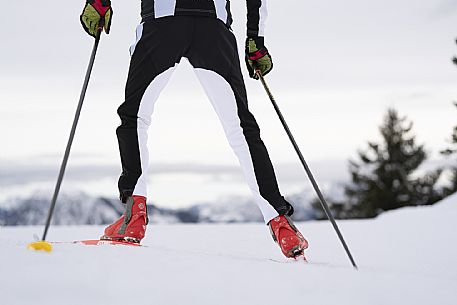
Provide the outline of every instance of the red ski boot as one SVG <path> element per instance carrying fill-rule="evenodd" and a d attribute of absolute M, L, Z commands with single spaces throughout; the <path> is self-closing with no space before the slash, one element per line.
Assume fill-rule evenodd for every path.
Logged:
<path fill-rule="evenodd" d="M 270 221 L 269 225 L 272 236 L 274 240 L 280 247 L 284 255 L 289 258 L 295 258 L 304 254 L 304 250 L 308 248 L 308 242 L 298 230 L 293 223 L 291 219 L 287 216 L 283 216 L 278 216 Z"/>
<path fill-rule="evenodd" d="M 132 196 L 127 199 L 125 212 L 117 221 L 110 225 L 105 229 L 104 234 L 100 239 L 103 240 L 118 240 L 136 243 L 140 243 L 141 239 L 143 239 L 145 235 L 146 226 L 148 222 L 147 208 L 146 203 L 146 198 L 141 196 Z"/>

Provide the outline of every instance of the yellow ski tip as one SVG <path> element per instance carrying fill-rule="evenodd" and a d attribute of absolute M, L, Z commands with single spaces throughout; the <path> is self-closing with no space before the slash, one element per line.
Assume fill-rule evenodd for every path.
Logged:
<path fill-rule="evenodd" d="M 38 242 L 33 242 L 28 245 L 27 248 L 31 250 L 40 251 L 51 252 L 52 250 L 52 246 L 49 242 L 43 241 L 36 241 Z"/>

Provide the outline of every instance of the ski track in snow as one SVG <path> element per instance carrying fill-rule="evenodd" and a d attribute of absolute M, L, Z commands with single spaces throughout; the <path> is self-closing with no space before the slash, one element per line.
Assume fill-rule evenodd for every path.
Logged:
<path fill-rule="evenodd" d="M 456 240 L 457 194 L 432 207 L 408 208 L 386 213 L 373 220 L 339 221 L 340 227 L 359 266 L 359 272 L 353 269 L 329 222 L 300 222 L 298 226 L 311 243 L 306 255 L 309 262 L 285 259 L 272 241 L 266 226 L 259 224 L 208 225 L 150 225 L 142 247 L 112 246 L 91 246 L 68 244 L 56 244 L 52 253 L 41 253 L 27 250 L 26 245 L 33 240 L 33 234 L 41 235 L 43 227 L 1 227 L 0 232 L 1 251 L 0 256 L 0 302 L 5 305 L 24 304 L 136 304 L 263 304 L 349 304 L 353 305 L 382 304 L 441 304 L 457 305 L 457 245 Z M 104 230 L 100 226 L 74 226 L 70 227 L 50 227 L 49 240 L 62 241 L 97 238 Z"/>

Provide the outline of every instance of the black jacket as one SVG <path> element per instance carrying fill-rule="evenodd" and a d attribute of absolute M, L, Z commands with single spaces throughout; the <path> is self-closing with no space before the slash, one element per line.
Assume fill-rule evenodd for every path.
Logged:
<path fill-rule="evenodd" d="M 141 0 L 141 14 L 143 22 L 149 20 L 167 16 L 188 15 L 210 17 L 221 19 L 229 28 L 232 23 L 232 18 L 230 10 L 230 0 Z M 246 0 L 247 10 L 247 36 L 252 37 L 263 36 L 264 26 L 264 22 L 267 16 L 266 3 L 267 0 Z"/>

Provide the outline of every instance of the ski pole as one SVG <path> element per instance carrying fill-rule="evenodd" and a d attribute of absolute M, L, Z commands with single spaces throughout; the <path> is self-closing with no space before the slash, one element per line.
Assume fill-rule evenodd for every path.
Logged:
<path fill-rule="evenodd" d="M 29 248 L 37 250 L 42 250 L 51 251 L 50 244 L 46 243 L 45 241 L 47 234 L 51 221 L 58 196 L 65 171 L 76 129 L 80 115 L 83 103 L 86 93 L 95 59 L 95 58 L 99 43 L 103 25 L 102 22 L 99 26 L 92 51 L 87 70 L 76 111 L 73 122 L 69 138 L 67 144 L 63 159 L 61 165 L 58 177 L 53 196 L 51 202 L 46 221 L 44 230 L 41 241 L 29 244 Z"/>
<path fill-rule="evenodd" d="M 355 269 L 359 269 L 358 268 L 338 226 L 318 185 L 294 138 L 279 108 L 260 70 L 256 69 L 256 72 L 268 96 L 271 101 L 276 112 L 291 142 L 306 172 L 320 201 L 321 206 L 322 206 L 327 217 L 330 221 L 338 236 L 352 264 Z"/>

